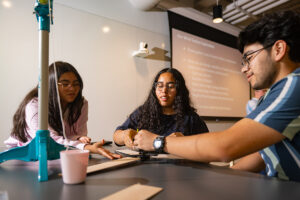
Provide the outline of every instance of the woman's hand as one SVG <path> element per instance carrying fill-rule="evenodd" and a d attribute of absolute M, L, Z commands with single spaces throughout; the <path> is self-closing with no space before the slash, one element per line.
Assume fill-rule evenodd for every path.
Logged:
<path fill-rule="evenodd" d="M 122 156 L 118 154 L 112 153 L 108 150 L 102 147 L 105 142 L 103 139 L 101 142 L 97 142 L 92 144 L 89 144 L 85 145 L 84 149 L 87 150 L 88 150 L 92 153 L 99 154 L 104 156 L 110 159 L 121 158 Z"/>
<path fill-rule="evenodd" d="M 91 140 L 91 138 L 87 136 L 82 136 L 77 139 L 78 140 L 83 143 L 86 144 L 90 144 Z"/>
<path fill-rule="evenodd" d="M 135 148 L 141 149 L 147 151 L 154 151 L 153 143 L 154 139 L 159 135 L 157 135 L 146 130 L 142 130 L 138 132 L 139 133 L 135 135 L 134 140 L 134 144 Z"/>
<path fill-rule="evenodd" d="M 134 138 L 137 133 L 138 132 L 132 129 L 128 129 L 124 131 L 124 136 L 123 141 L 124 139 L 124 144 L 129 148 L 134 149 L 134 143 L 133 145 Z"/>

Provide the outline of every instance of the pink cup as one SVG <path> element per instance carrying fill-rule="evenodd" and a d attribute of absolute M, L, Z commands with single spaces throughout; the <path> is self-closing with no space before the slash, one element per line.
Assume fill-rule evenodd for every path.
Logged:
<path fill-rule="evenodd" d="M 86 177 L 87 168 L 89 155 L 89 151 L 87 150 L 70 150 L 66 151 L 61 151 L 60 153 L 61 167 L 62 171 L 63 181 L 66 184 L 76 184 L 84 182 Z"/>

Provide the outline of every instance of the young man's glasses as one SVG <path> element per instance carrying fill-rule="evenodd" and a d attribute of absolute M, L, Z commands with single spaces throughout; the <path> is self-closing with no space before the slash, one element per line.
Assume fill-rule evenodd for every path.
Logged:
<path fill-rule="evenodd" d="M 167 90 L 175 90 L 176 88 L 176 84 L 173 82 L 169 82 L 164 85 L 164 83 L 162 82 L 157 82 L 155 83 L 155 87 L 158 91 L 162 91 L 164 88 L 165 86 Z"/>
<path fill-rule="evenodd" d="M 65 89 L 68 88 L 72 87 L 75 88 L 80 88 L 80 83 L 79 82 L 75 82 L 71 83 L 68 81 L 60 81 L 62 82 L 58 82 L 58 85 Z"/>
<path fill-rule="evenodd" d="M 246 67 L 245 66 L 249 67 L 250 65 L 251 59 L 252 61 L 253 56 L 250 56 L 254 54 L 254 53 L 258 53 L 255 55 L 258 55 L 261 51 L 270 47 L 274 45 L 272 44 L 271 44 L 257 50 L 251 52 L 251 51 L 246 53 L 246 54 L 243 55 L 242 60 L 242 67 Z"/>

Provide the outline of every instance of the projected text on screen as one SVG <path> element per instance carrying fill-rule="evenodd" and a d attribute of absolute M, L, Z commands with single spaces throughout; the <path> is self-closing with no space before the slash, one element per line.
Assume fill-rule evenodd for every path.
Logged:
<path fill-rule="evenodd" d="M 236 49 L 211 41 L 185 32 L 172 28 L 172 61 L 173 67 L 179 70 L 183 75 L 186 81 L 187 86 L 189 89 L 193 105 L 201 116 L 220 117 L 243 117 L 246 115 L 245 106 L 249 98 L 249 86 L 245 77 L 241 72 L 241 53 Z"/>

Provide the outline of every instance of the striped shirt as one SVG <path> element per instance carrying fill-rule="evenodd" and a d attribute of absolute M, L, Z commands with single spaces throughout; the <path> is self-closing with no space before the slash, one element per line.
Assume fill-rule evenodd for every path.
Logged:
<path fill-rule="evenodd" d="M 260 154 L 266 165 L 266 171 L 268 176 L 272 176 L 287 180 L 300 181 L 300 68 L 297 68 L 295 71 L 283 79 L 273 84 L 264 97 L 258 104 L 255 110 L 248 115 L 247 117 L 272 128 L 283 134 L 286 138 L 280 142 L 279 142 L 260 151 Z"/>

